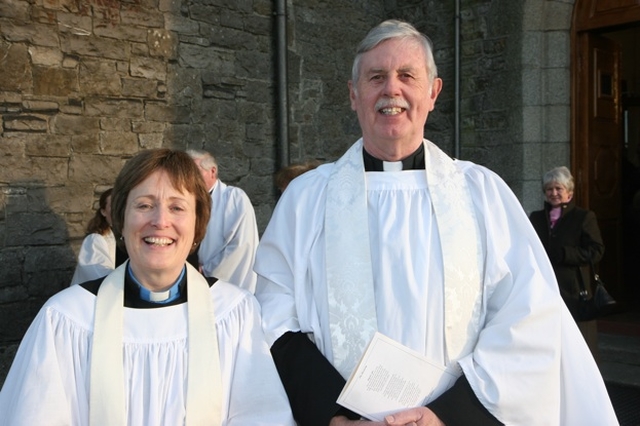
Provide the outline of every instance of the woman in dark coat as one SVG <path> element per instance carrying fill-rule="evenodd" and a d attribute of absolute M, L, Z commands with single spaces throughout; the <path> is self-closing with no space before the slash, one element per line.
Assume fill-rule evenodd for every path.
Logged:
<path fill-rule="evenodd" d="M 531 212 L 530 219 L 548 254 L 555 272 L 561 294 L 571 313 L 576 318 L 578 297 L 582 281 L 591 292 L 591 275 L 590 262 L 596 264 L 603 256 L 604 248 L 595 213 L 576 206 L 573 200 L 574 180 L 569 170 L 565 167 L 557 167 L 544 174 L 542 184 L 545 197 L 544 210 Z M 597 329 L 595 320 L 583 321 L 576 319 L 577 323 L 596 360 L 598 360 L 597 343 Z"/>

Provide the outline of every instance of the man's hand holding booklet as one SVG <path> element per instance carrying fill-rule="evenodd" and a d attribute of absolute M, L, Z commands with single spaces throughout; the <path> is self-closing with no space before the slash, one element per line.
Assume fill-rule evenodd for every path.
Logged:
<path fill-rule="evenodd" d="M 457 377 L 443 367 L 435 364 L 422 355 L 378 332 L 373 337 L 366 350 L 338 398 L 337 403 L 369 420 L 383 421 L 385 416 L 410 408 L 426 405 L 453 385 Z"/>

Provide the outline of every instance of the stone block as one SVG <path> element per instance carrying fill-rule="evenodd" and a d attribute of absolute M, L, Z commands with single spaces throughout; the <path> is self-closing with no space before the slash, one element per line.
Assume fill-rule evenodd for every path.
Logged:
<path fill-rule="evenodd" d="M 70 103 L 66 104 L 60 105 L 60 113 L 67 115 L 79 115 L 82 113 L 83 109 L 83 104 Z"/>
<path fill-rule="evenodd" d="M 0 261 L 3 266 L 0 270 L 0 290 L 3 290 L 0 294 L 0 303 L 10 302 L 26 298 L 26 292 L 23 294 L 20 293 L 22 278 L 22 269 L 25 256 L 23 248 L 19 247 L 17 248 L 4 248 L 0 249 Z"/>
<path fill-rule="evenodd" d="M 93 36 L 79 36 L 66 34 L 68 35 L 61 35 L 61 46 L 63 53 L 70 55 L 74 55 L 104 58 L 118 60 L 128 60 L 128 54 L 127 43 L 124 41 L 104 38 L 100 38 Z"/>
<path fill-rule="evenodd" d="M 132 77 L 138 77 L 153 80 L 165 81 L 167 77 L 167 66 L 164 60 L 144 57 L 132 57 L 130 63 L 130 73 Z"/>
<path fill-rule="evenodd" d="M 190 6 L 189 11 L 190 16 L 194 21 L 199 22 L 210 24 L 214 26 L 220 25 L 220 17 L 221 9 L 215 6 L 207 4 L 198 3 Z"/>
<path fill-rule="evenodd" d="M 0 43 L 0 68 L 3 72 L 0 72 L 0 89 L 7 91 L 11 91 L 28 92 L 32 90 L 33 80 L 32 72 L 28 50 L 27 46 L 20 44 L 12 44 Z"/>
<path fill-rule="evenodd" d="M 158 57 L 166 60 L 177 59 L 178 43 L 178 38 L 174 32 L 162 29 L 153 29 L 147 31 L 147 42 L 149 50 L 149 54 L 154 57 Z"/>
<path fill-rule="evenodd" d="M 122 76 L 116 69 L 116 63 L 113 61 L 82 61 L 80 65 L 78 73 L 78 82 L 81 92 L 88 96 L 94 95 L 99 96 L 116 96 L 122 94 L 122 84 L 121 80 Z"/>
<path fill-rule="evenodd" d="M 522 123 L 523 133 L 522 138 L 525 143 L 537 143 L 543 140 L 543 107 L 539 106 L 523 107 Z"/>
<path fill-rule="evenodd" d="M 64 186 L 51 187 L 46 189 L 46 198 L 48 206 L 52 211 L 58 214 L 65 214 L 67 222 L 73 222 L 75 213 L 85 214 L 84 213 L 90 212 L 89 217 L 93 215 L 94 204 L 96 197 L 94 194 L 94 182 L 79 182 L 78 184 L 70 183 Z M 113 181 L 105 177 L 102 182 L 110 187 L 113 185 Z M 80 219 L 82 222 L 82 214 Z"/>
<path fill-rule="evenodd" d="M 100 144 L 102 153 L 108 155 L 132 155 L 139 151 L 138 138 L 135 133 L 127 132 L 100 132 Z"/>
<path fill-rule="evenodd" d="M 156 28 L 164 28 L 164 16 L 160 11 L 149 8 L 141 7 L 135 4 L 122 4 L 120 10 L 121 25 L 126 26 L 134 26 Z"/>
<path fill-rule="evenodd" d="M 70 11 L 77 12 L 81 9 L 79 9 L 76 1 L 72 0 L 42 0 L 38 2 L 45 10 Z"/>
<path fill-rule="evenodd" d="M 570 95 L 570 71 L 566 68 L 554 68 L 542 70 L 542 73 L 545 89 L 543 93 L 543 102 L 548 105 L 569 105 Z"/>
<path fill-rule="evenodd" d="M 219 49 L 200 46 L 189 44 L 181 44 L 179 51 L 179 59 L 182 66 L 186 68 L 205 69 L 215 75 L 219 75 L 234 76 L 234 66 L 235 56 L 233 52 L 229 51 L 223 51 Z"/>
<path fill-rule="evenodd" d="M 134 119 L 143 117 L 144 107 L 142 100 L 111 98 L 92 98 L 85 101 L 85 111 L 88 116 L 93 116 L 110 117 Z"/>
<path fill-rule="evenodd" d="M 244 29 L 250 33 L 255 35 L 259 35 L 264 36 L 268 38 L 272 38 L 273 24 L 273 19 L 269 13 L 261 15 L 254 15 L 244 16 L 243 19 Z"/>
<path fill-rule="evenodd" d="M 11 21 L 4 21 L 0 29 L 0 33 L 8 40 L 12 42 L 27 42 L 38 46 L 55 47 L 59 45 L 59 36 L 54 26 L 52 25 L 42 25 L 19 23 Z"/>
<path fill-rule="evenodd" d="M 522 102 L 524 107 L 533 107 L 541 105 L 542 101 L 543 83 L 543 76 L 542 71 L 538 68 L 531 68 L 522 70 Z"/>
<path fill-rule="evenodd" d="M 34 46 L 30 46 L 28 50 L 31 57 L 32 64 L 36 66 L 49 67 L 61 67 L 63 60 L 63 54 L 57 49 L 46 47 Z"/>
<path fill-rule="evenodd" d="M 51 125 L 52 133 L 66 135 L 80 135 L 93 133 L 99 131 L 99 118 L 93 117 L 69 115 L 67 114 L 58 114 L 51 119 Z"/>
<path fill-rule="evenodd" d="M 108 39 L 114 39 L 135 42 L 139 42 L 145 39 L 147 30 L 143 28 L 119 25 L 117 27 L 110 24 L 103 24 L 94 26 L 94 35 Z"/>
<path fill-rule="evenodd" d="M 176 33 L 180 35 L 180 38 L 185 37 L 191 36 L 198 37 L 200 30 L 200 26 L 197 20 L 188 18 L 184 16 L 173 16 L 165 22 L 165 29 Z"/>
<path fill-rule="evenodd" d="M 85 15 L 80 15 L 76 13 L 69 13 L 60 11 L 56 13 L 56 17 L 60 33 L 68 33 L 80 36 L 88 36 L 92 34 L 93 28 L 92 17 Z"/>
<path fill-rule="evenodd" d="M 546 47 L 545 51 L 546 60 L 544 61 L 545 67 L 554 68 L 569 68 L 571 59 L 570 50 L 570 34 L 568 30 L 564 30 L 560 31 L 555 31 L 545 32 Z"/>
<path fill-rule="evenodd" d="M 158 9 L 162 12 L 167 12 L 173 15 L 180 15 L 184 11 L 186 12 L 187 6 L 180 0 L 158 0 Z"/>
<path fill-rule="evenodd" d="M 135 133 L 162 133 L 166 127 L 164 122 L 160 122 L 144 121 L 132 121 L 132 131 Z"/>
<path fill-rule="evenodd" d="M 203 131 L 203 125 L 183 124 L 177 124 L 168 128 L 163 138 L 166 141 L 170 141 L 175 149 L 184 149 L 188 146 L 201 146 L 208 135 Z"/>
<path fill-rule="evenodd" d="M 12 364 L 19 345 L 12 342 L 7 344 L 4 340 L 0 340 L 0 388 L 3 386 L 6 376 Z M 5 324 L 9 324 L 6 321 Z"/>
<path fill-rule="evenodd" d="M 83 155 L 73 155 L 69 165 L 69 181 L 74 184 L 85 182 L 98 182 L 105 185 L 112 184 L 124 164 L 125 160 L 120 156 L 96 155 Z"/>
<path fill-rule="evenodd" d="M 20 115 L 5 115 L 3 118 L 3 128 L 5 132 L 37 132 L 42 133 L 46 132 L 48 128 L 47 117 L 29 114 L 22 114 Z"/>
<path fill-rule="evenodd" d="M 69 157 L 71 153 L 71 139 L 69 136 L 59 135 L 46 135 L 38 134 L 38 135 L 25 136 L 26 145 L 25 146 L 25 153 L 30 156 L 64 157 Z"/>
<path fill-rule="evenodd" d="M 141 148 L 146 149 L 150 149 L 159 148 L 163 147 L 164 137 L 163 133 L 140 133 L 138 136 L 138 143 Z"/>
<path fill-rule="evenodd" d="M 132 129 L 131 120 L 127 118 L 115 118 L 108 117 L 100 119 L 100 126 L 101 130 L 105 131 L 116 132 L 130 132 Z"/>
<path fill-rule="evenodd" d="M 33 92 L 35 95 L 68 96 L 78 92 L 77 75 L 75 69 L 68 69 L 49 67 L 34 66 L 32 71 L 33 73 Z"/>
<path fill-rule="evenodd" d="M 545 125 L 544 129 L 545 135 L 544 141 L 551 142 L 569 143 L 570 137 L 570 105 L 551 105 L 545 107 L 544 111 L 545 115 Z"/>
<path fill-rule="evenodd" d="M 74 153 L 85 154 L 98 154 L 100 151 L 99 137 L 97 133 L 90 133 L 92 134 L 79 135 L 71 136 L 71 146 Z"/>
<path fill-rule="evenodd" d="M 66 158 L 44 157 L 33 157 L 21 158 L 10 156 L 0 157 L 0 170 L 3 170 L 3 180 L 10 182 L 30 183 L 30 184 L 47 182 L 47 184 L 56 185 L 64 184 L 67 178 L 68 161 Z"/>
<path fill-rule="evenodd" d="M 30 15 L 29 11 L 30 3 L 23 0 L 3 0 L 0 4 L 0 17 L 5 19 L 14 20 L 18 22 L 28 22 Z"/>
<path fill-rule="evenodd" d="M 43 267 L 27 275 L 26 283 L 29 293 L 43 299 L 43 303 L 47 299 L 70 285 L 75 267 L 75 255 L 69 246 L 66 247 L 69 253 L 65 262 L 59 262 L 67 265 L 66 269 L 58 269 L 50 270 Z"/>
<path fill-rule="evenodd" d="M 22 106 L 23 110 L 27 111 L 40 112 L 54 112 L 58 111 L 59 107 L 59 103 L 52 101 L 39 101 L 27 100 L 22 102 Z"/>
<path fill-rule="evenodd" d="M 570 28 L 571 26 L 571 20 L 573 12 L 573 3 L 566 3 L 555 1 L 550 2 L 544 2 L 544 10 L 543 12 L 544 16 L 543 20 L 545 29 L 546 31 Z"/>
<path fill-rule="evenodd" d="M 184 106 L 192 105 L 196 102 L 201 102 L 204 90 L 201 77 L 201 71 L 193 69 L 182 70 L 171 67 L 169 70 L 169 77 L 167 83 L 167 102 L 172 104 Z"/>
<path fill-rule="evenodd" d="M 151 121 L 171 123 L 174 124 L 185 124 L 190 122 L 191 110 L 187 107 L 175 107 L 161 103 L 147 102 L 144 112 L 144 118 Z"/>
<path fill-rule="evenodd" d="M 1 304 L 0 315 L 0 320 L 4 324 L 11 324 L 11 327 L 0 327 L 0 342 L 12 342 L 19 343 L 31 322 L 46 299 L 35 301 L 28 299 L 27 300 Z"/>
<path fill-rule="evenodd" d="M 34 246 L 38 246 L 54 244 L 64 244 L 68 242 L 68 237 L 64 220 L 54 213 L 40 213 L 25 212 L 18 214 L 8 214 L 6 219 L 7 227 L 7 247 Z M 29 259 L 29 255 L 25 258 Z"/>

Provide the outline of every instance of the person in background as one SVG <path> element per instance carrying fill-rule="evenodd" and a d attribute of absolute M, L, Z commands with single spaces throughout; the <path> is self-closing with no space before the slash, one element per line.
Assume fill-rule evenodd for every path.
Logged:
<path fill-rule="evenodd" d="M 310 170 L 314 169 L 321 164 L 319 161 L 314 160 L 310 160 L 302 163 L 295 163 L 284 167 L 278 170 L 274 176 L 274 181 L 275 185 L 282 194 L 291 181 L 302 174 Z"/>
<path fill-rule="evenodd" d="M 597 324 L 595 320 L 583 321 L 578 316 L 578 299 L 582 283 L 587 290 L 591 292 L 591 265 L 596 265 L 601 259 L 605 250 L 595 213 L 576 206 L 573 198 L 575 185 L 573 177 L 567 167 L 562 166 L 551 169 L 542 176 L 542 188 L 545 198 L 544 209 L 530 213 L 530 219 L 551 261 L 562 297 L 573 316 L 595 359 L 598 360 Z"/>
<path fill-rule="evenodd" d="M 111 227 L 111 208 L 112 188 L 109 188 L 101 194 L 99 201 L 99 207 L 96 211 L 94 216 L 87 225 L 86 234 L 80 249 L 78 256 L 78 262 L 71 283 L 73 285 L 105 276 L 122 263 L 126 258 L 126 254 L 118 248 Z"/>
<path fill-rule="evenodd" d="M 254 209 L 249 198 L 243 190 L 237 187 L 227 185 L 218 178 L 218 167 L 215 157 L 206 151 L 189 149 L 187 152 L 199 169 L 211 196 L 211 216 L 205 236 L 191 262 L 198 265 L 205 277 L 215 277 L 235 284 L 252 292 L 255 292 L 256 275 L 253 270 L 256 249 L 259 241 L 258 229 Z"/>
<path fill-rule="evenodd" d="M 448 390 L 434 394 L 426 406 L 401 410 L 385 417 L 385 425 L 616 425 L 617 420 L 600 373 L 559 294 L 553 268 L 521 204 L 503 180 L 483 166 L 452 159 L 424 137 L 424 125 L 441 89 L 430 41 L 408 23 L 390 19 L 373 28 L 357 48 L 349 89 L 352 109 L 356 112 L 363 135 L 340 159 L 307 172 L 292 181 L 283 194 L 261 239 L 254 268 L 259 275 L 256 294 L 262 307 L 263 327 L 299 426 L 368 424 L 335 402 L 375 331 L 417 352 L 458 378 Z"/>
<path fill-rule="evenodd" d="M 261 327 L 259 305 L 251 293 L 227 282 L 204 277 L 186 261 L 187 255 L 204 236 L 210 213 L 210 198 L 198 169 L 188 155 L 181 151 L 154 149 L 140 152 L 127 162 L 116 179 L 112 203 L 113 230 L 118 243 L 126 246 L 130 259 L 106 277 L 69 287 L 51 297 L 39 312 L 23 338 L 0 394 L 0 426 L 64 425 L 146 425 L 295 426 L 286 395 L 280 382 Z"/>

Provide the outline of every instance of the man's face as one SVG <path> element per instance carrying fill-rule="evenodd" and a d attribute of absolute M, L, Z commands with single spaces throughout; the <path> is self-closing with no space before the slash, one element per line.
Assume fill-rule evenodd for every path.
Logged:
<path fill-rule="evenodd" d="M 417 149 L 423 139 L 424 127 L 429 112 L 433 110 L 436 99 L 442 87 L 442 82 L 438 77 L 431 83 L 427 74 L 425 54 L 420 44 L 414 40 L 389 39 L 380 44 L 370 51 L 362 55 L 360 65 L 360 74 L 357 83 L 349 82 L 351 106 L 357 114 L 363 134 L 364 145 L 368 152 L 378 158 L 388 161 L 397 161 L 404 158 Z"/>

